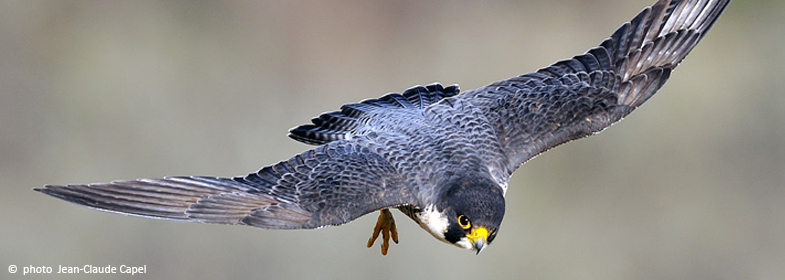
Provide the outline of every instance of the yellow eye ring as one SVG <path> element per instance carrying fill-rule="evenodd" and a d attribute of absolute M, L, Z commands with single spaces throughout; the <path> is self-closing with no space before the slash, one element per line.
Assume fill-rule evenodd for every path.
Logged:
<path fill-rule="evenodd" d="M 463 215 L 459 215 L 458 217 L 458 221 L 459 227 L 460 225 L 462 229 L 467 230 L 471 228 L 471 223 L 469 219 L 465 216 Z"/>

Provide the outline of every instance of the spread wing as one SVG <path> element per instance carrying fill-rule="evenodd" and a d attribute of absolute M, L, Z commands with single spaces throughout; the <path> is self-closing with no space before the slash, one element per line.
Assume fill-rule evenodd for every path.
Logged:
<path fill-rule="evenodd" d="M 528 74 L 502 81 L 443 100 L 463 101 L 472 104 L 473 109 L 480 108 L 492 125 L 505 153 L 508 170 L 513 171 L 524 162 L 549 149 L 569 141 L 597 133 L 620 120 L 651 97 L 667 80 L 671 72 L 696 45 L 723 12 L 730 0 L 662 0 L 645 9 L 629 22 L 624 24 L 609 38 L 596 47 L 583 54 Z"/>
<path fill-rule="evenodd" d="M 360 141 L 336 141 L 299 154 L 286 161 L 267 167 L 243 177 L 226 178 L 206 177 L 171 177 L 81 185 L 54 186 L 50 185 L 36 190 L 61 199 L 100 210 L 150 218 L 188 222 L 231 224 L 241 224 L 270 229 L 318 228 L 323 226 L 343 224 L 375 210 L 404 204 L 417 205 L 416 199 L 412 196 L 390 164 Z"/>

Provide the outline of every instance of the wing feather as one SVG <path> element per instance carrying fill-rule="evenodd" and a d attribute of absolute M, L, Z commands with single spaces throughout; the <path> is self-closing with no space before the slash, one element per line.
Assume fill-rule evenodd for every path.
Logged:
<path fill-rule="evenodd" d="M 100 210 L 149 218 L 188 222 L 228 224 L 241 224 L 270 229 L 318 228 L 323 226 L 343 224 L 372 211 L 393 206 L 418 204 L 416 198 L 401 180 L 392 166 L 361 141 L 336 141 L 302 153 L 291 158 L 242 177 L 227 178 L 190 176 L 186 177 L 168 177 L 156 179 L 142 179 L 82 185 L 48 186 L 36 190 L 61 199 Z"/>
<path fill-rule="evenodd" d="M 507 168 L 510 173 L 526 161 L 547 150 L 569 141 L 597 133 L 620 120 L 651 97 L 667 81 L 671 72 L 697 44 L 707 32 L 731 0 L 660 0 L 651 7 L 647 7 L 629 22 L 625 23 L 597 47 L 573 58 L 561 61 L 535 72 L 505 80 L 446 99 L 442 102 L 454 102 L 465 101 L 472 104 L 473 109 L 482 108 L 488 121 L 493 125 L 503 147 Z"/>

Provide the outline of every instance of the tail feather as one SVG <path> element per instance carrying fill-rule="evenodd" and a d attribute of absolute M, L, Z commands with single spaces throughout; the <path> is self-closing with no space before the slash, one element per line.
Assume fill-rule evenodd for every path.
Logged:
<path fill-rule="evenodd" d="M 457 85 L 444 88 L 438 84 L 433 84 L 425 87 L 419 86 L 408 89 L 403 94 L 392 93 L 376 99 L 369 99 L 356 103 L 343 105 L 339 111 L 325 113 L 316 118 L 312 119 L 312 124 L 302 125 L 289 130 L 289 137 L 293 139 L 307 144 L 320 145 L 338 140 L 349 139 L 360 128 L 364 126 L 381 111 L 398 110 L 408 110 L 419 111 L 445 98 L 457 95 L 459 91 Z"/>

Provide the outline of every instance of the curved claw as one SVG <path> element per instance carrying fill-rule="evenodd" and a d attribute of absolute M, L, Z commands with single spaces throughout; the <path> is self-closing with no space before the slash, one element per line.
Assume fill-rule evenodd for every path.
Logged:
<path fill-rule="evenodd" d="M 367 243 L 367 247 L 369 248 L 374 244 L 380 233 L 382 234 L 382 242 L 381 251 L 382 255 L 386 255 L 389 248 L 389 243 L 390 237 L 397 245 L 398 239 L 397 231 L 394 219 L 391 213 L 388 209 L 382 209 L 378 218 L 371 237 Z"/>

